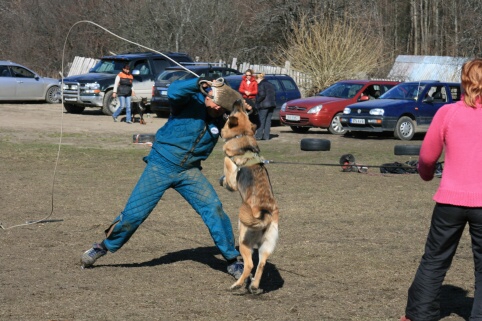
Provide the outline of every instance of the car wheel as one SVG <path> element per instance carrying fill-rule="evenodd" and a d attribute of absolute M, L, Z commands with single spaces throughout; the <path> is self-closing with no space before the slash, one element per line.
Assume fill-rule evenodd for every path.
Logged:
<path fill-rule="evenodd" d="M 394 148 L 394 154 L 397 155 L 419 155 L 421 146 L 419 145 L 396 145 Z"/>
<path fill-rule="evenodd" d="M 347 130 L 344 128 L 343 127 L 340 121 L 340 116 L 343 114 L 341 113 L 337 113 L 333 118 L 328 129 L 328 131 L 332 134 L 337 135 L 341 135 L 345 134 Z"/>
<path fill-rule="evenodd" d="M 308 151 L 329 151 L 331 146 L 331 142 L 330 140 L 322 139 L 306 138 L 301 140 L 301 150 Z"/>
<path fill-rule="evenodd" d="M 293 132 L 298 133 L 305 133 L 309 131 L 310 127 L 291 126 L 289 127 L 291 128 Z"/>
<path fill-rule="evenodd" d="M 398 121 L 394 132 L 394 136 L 399 139 L 402 140 L 411 140 L 415 134 L 415 123 L 410 117 L 406 116 L 402 116 Z"/>
<path fill-rule="evenodd" d="M 133 143 L 145 143 L 154 142 L 155 138 L 155 134 L 134 134 L 133 137 Z"/>
<path fill-rule="evenodd" d="M 64 107 L 65 109 L 68 113 L 77 114 L 81 114 L 84 110 L 85 108 L 82 106 L 80 106 L 72 104 L 68 104 L 64 103 Z"/>
<path fill-rule="evenodd" d="M 53 104 L 55 103 L 59 103 L 60 101 L 60 88 L 57 86 L 52 86 L 47 90 L 45 99 L 47 103 Z"/>
<path fill-rule="evenodd" d="M 114 100 L 112 96 L 113 92 L 111 89 L 110 91 L 106 92 L 104 97 L 103 104 L 102 112 L 106 115 L 110 116 L 113 115 L 116 110 L 120 105 L 119 99 Z"/>

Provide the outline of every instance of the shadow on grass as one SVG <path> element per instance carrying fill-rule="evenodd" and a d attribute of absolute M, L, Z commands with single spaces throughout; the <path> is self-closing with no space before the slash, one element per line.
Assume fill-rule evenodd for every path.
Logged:
<path fill-rule="evenodd" d="M 197 248 L 189 249 L 168 253 L 166 255 L 144 262 L 138 263 L 118 264 L 100 265 L 98 264 L 93 267 L 121 267 L 128 268 L 151 267 L 159 265 L 169 264 L 181 261 L 195 261 L 206 265 L 215 270 L 227 273 L 227 265 L 225 260 L 216 258 L 215 256 L 220 254 L 218 249 L 215 247 L 199 247 Z M 265 293 L 277 290 L 283 287 L 284 281 L 275 265 L 267 262 L 265 266 L 260 286 L 264 291 Z M 253 256 L 253 262 L 255 267 L 252 272 L 254 275 L 258 260 L 258 255 L 257 251 L 254 251 Z"/>
<path fill-rule="evenodd" d="M 467 291 L 461 288 L 451 285 L 443 285 L 441 291 L 440 301 L 441 313 L 441 318 L 447 317 L 453 314 L 455 314 L 459 316 L 465 320 L 469 320 L 470 315 L 474 299 L 467 296 Z"/>

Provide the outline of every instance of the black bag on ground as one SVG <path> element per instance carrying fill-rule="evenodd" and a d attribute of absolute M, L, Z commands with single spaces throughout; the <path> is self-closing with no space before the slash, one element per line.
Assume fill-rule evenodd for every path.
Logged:
<path fill-rule="evenodd" d="M 417 167 L 418 161 L 408 161 L 404 163 L 395 162 L 393 163 L 386 163 L 381 165 L 380 167 L 380 171 L 381 173 L 402 174 L 414 174 L 418 173 Z"/>

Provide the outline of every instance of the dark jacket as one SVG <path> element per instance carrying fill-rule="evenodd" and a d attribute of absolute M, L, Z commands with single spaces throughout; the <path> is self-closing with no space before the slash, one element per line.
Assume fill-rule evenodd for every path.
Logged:
<path fill-rule="evenodd" d="M 269 108 L 276 107 L 276 93 L 274 85 L 269 82 L 268 80 L 264 79 L 258 84 L 258 93 L 256 97 L 256 105 L 258 109 Z"/>
<path fill-rule="evenodd" d="M 120 79 L 118 84 L 117 91 L 117 95 L 120 96 L 131 96 L 132 94 L 133 80 L 133 75 L 129 73 L 130 74 L 125 74 L 124 72 L 120 72 L 118 75 Z"/>

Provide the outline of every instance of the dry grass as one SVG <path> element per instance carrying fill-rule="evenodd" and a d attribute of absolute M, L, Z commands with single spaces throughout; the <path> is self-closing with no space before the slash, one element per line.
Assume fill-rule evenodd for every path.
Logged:
<path fill-rule="evenodd" d="M 326 131 L 316 130 L 301 135 L 292 133 L 287 127 L 273 127 L 274 140 L 259 142 L 264 158 L 300 164 L 272 164 L 268 167 L 280 209 L 280 242 L 271 258 L 261 285 L 267 292 L 259 296 L 233 294 L 227 290 L 233 281 L 225 272 L 225 265 L 199 217 L 181 197 L 169 190 L 151 215 L 127 244 L 120 250 L 101 259 L 94 269 L 81 270 L 78 263 L 81 253 L 102 237 L 103 231 L 122 208 L 142 170 L 146 148 L 130 144 L 132 137 L 125 125 L 114 127 L 108 116 L 94 119 L 92 115 L 64 115 L 68 136 L 62 149 L 54 193 L 54 218 L 62 221 L 0 231 L 1 248 L 0 267 L 0 320 L 338 320 L 395 320 L 403 314 L 407 291 L 420 259 L 433 205 L 431 198 L 439 181 L 423 182 L 415 175 L 380 175 L 375 167 L 368 174 L 344 173 L 337 167 L 304 165 L 303 163 L 336 163 L 342 154 L 353 153 L 358 163 L 371 164 L 408 160 L 408 156 L 393 156 L 393 147 L 401 142 L 387 137 L 363 140 L 329 135 Z M 0 197 L 1 201 L 0 220 L 5 227 L 42 217 L 50 211 L 51 183 L 57 147 L 54 137 L 59 128 L 32 129 L 27 126 L 13 129 L 4 124 L 0 125 L 1 173 Z M 468 320 L 473 295 L 473 266 L 468 236 L 466 232 L 443 288 L 442 320 Z M 236 230 L 236 214 L 240 199 L 236 193 L 230 193 L 216 185 L 222 170 L 221 143 L 203 165 L 205 174 L 214 185 Z M 303 137 L 330 139 L 333 147 L 329 152 L 300 152 L 299 143 Z M 91 131 L 82 132 L 79 120 L 99 121 L 112 140 Z M 52 110 L 33 109 L 26 117 L 48 119 Z M 2 121 L 13 121 L 9 113 L 6 109 Z"/>

